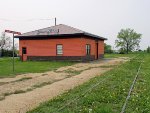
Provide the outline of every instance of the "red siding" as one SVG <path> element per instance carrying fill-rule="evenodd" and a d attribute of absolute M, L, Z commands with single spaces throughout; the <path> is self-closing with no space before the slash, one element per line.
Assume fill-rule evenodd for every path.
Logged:
<path fill-rule="evenodd" d="M 100 40 L 99 42 L 98 40 L 98 52 L 99 56 L 101 53 L 103 56 L 104 52 L 104 40 Z"/>
<path fill-rule="evenodd" d="M 72 38 L 68 39 L 54 39 L 38 40 L 20 40 L 19 43 L 20 56 L 22 56 L 22 47 L 26 47 L 27 49 L 27 53 L 28 54 L 24 55 L 24 60 L 26 60 L 26 56 L 56 56 L 57 52 L 56 54 L 56 45 L 58 44 L 62 44 L 63 46 L 63 56 L 82 56 L 83 54 L 81 50 L 81 45 L 82 43 L 81 38 Z"/>
<path fill-rule="evenodd" d="M 96 51 L 94 50 L 96 50 L 95 45 L 95 40 L 84 37 L 82 39 L 82 52 L 85 57 L 86 53 L 86 50 L 85 52 L 86 48 L 86 44 L 90 44 L 91 46 L 91 55 L 95 55 Z"/>
<path fill-rule="evenodd" d="M 85 37 L 83 38 L 82 39 L 82 50 L 84 54 L 85 55 L 86 55 L 85 46 L 86 44 L 90 44 L 91 46 L 91 55 L 95 55 L 96 56 L 97 52 L 96 48 L 97 50 L 96 43 L 97 43 L 94 39 L 90 39 L 90 38 Z M 103 55 L 104 53 L 104 40 L 99 40 L 98 43 L 98 55 Z M 95 58 L 96 58 L 96 57 L 95 56 Z"/>
<path fill-rule="evenodd" d="M 32 40 L 19 40 L 19 53 L 21 57 L 22 55 L 22 47 L 26 47 L 27 49 L 27 53 L 28 54 L 24 55 L 24 60 L 26 60 L 26 56 L 56 56 L 56 45 L 58 44 L 62 44 L 63 46 L 63 56 L 84 56 L 86 55 L 86 51 L 85 46 L 86 44 L 90 44 L 91 46 L 91 55 L 96 55 L 96 43 L 94 39 L 84 38 L 86 37 L 82 37 L 80 38 L 74 38 L 58 39 L 54 39 Z M 99 45 L 99 54 L 104 54 L 104 41 L 98 41 Z"/>

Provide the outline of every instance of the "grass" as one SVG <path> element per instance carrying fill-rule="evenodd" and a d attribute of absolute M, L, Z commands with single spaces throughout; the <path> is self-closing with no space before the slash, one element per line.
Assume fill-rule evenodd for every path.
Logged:
<path fill-rule="evenodd" d="M 103 76 L 99 76 L 92 79 L 88 82 L 69 91 L 59 96 L 54 99 L 44 103 L 40 105 L 40 106 L 33 110 L 28 112 L 29 113 L 120 113 L 123 105 L 124 103 L 130 87 L 139 67 L 140 63 L 139 61 L 144 60 L 141 70 L 133 91 L 127 105 L 126 112 L 129 113 L 149 113 L 150 109 L 150 58 L 150 54 L 146 54 L 146 55 L 141 54 L 136 58 L 134 58 L 118 67 L 114 69 L 103 74 Z M 95 87 L 92 89 L 90 88 Z"/>
<path fill-rule="evenodd" d="M 69 74 L 68 77 L 74 76 L 79 74 L 84 70 L 79 71 L 71 69 L 66 70 L 64 71 Z"/>
<path fill-rule="evenodd" d="M 13 92 L 8 92 L 1 95 L 0 100 L 1 101 L 5 99 L 5 97 L 13 94 L 18 94 L 27 92 L 28 91 L 21 90 L 17 90 Z"/>
<path fill-rule="evenodd" d="M 25 90 L 17 90 L 13 92 L 9 92 L 5 93 L 0 97 L 0 101 L 4 99 L 5 99 L 5 97 L 10 95 L 15 94 L 25 93 L 31 91 L 32 91 L 37 88 L 40 88 L 44 86 L 49 85 L 55 82 L 65 79 L 65 78 L 63 78 L 61 79 L 56 80 L 45 82 L 41 82 L 43 83 L 33 85 L 32 87 Z M 67 75 L 66 79 L 67 78 L 69 78 L 73 76 L 77 75 L 81 73 L 81 71 L 77 71 L 69 69 L 68 70 L 64 71 L 70 75 Z M 8 82 L 0 82 L 0 85 L 2 85 L 10 83 L 21 82 L 27 80 L 32 79 L 32 77 L 25 77 L 14 81 Z M 42 76 L 48 75 L 46 74 L 42 74 Z"/>
<path fill-rule="evenodd" d="M 0 96 L 0 101 L 5 99 L 5 97 L 4 96 Z"/>
<path fill-rule="evenodd" d="M 10 83 L 18 82 L 25 81 L 33 78 L 31 77 L 25 77 L 11 82 Z"/>
<path fill-rule="evenodd" d="M 0 58 L 0 77 L 12 77 L 16 75 L 16 74 L 29 73 L 36 73 L 48 71 L 57 69 L 58 68 L 64 66 L 66 66 L 74 64 L 73 62 L 63 62 L 47 61 L 30 61 L 24 62 L 20 61 L 17 57 L 15 60 L 15 72 L 12 71 L 12 59 L 10 58 Z"/>
<path fill-rule="evenodd" d="M 49 85 L 55 82 L 65 79 L 66 78 L 62 78 L 62 79 L 55 80 L 46 82 L 41 82 L 43 83 L 33 85 L 32 87 L 25 90 L 17 90 L 13 92 L 9 92 L 5 93 L 0 97 L 0 101 L 4 99 L 5 99 L 5 97 L 10 95 L 15 94 L 25 93 L 31 91 L 32 91 L 37 88 L 40 88 L 44 86 Z M 19 82 L 27 80 L 32 79 L 32 77 L 25 77 L 11 82 L 3 82 L 5 83 L 1 82 L 0 81 L 0 85 L 2 85 L 10 83 Z M 73 70 L 75 71 L 68 69 L 70 70 L 64 71 L 70 75 L 67 75 L 66 79 L 67 78 L 74 76 L 81 73 L 79 72 L 81 71 L 77 71 Z M 44 76 L 48 74 L 46 74 L 41 75 Z"/>
<path fill-rule="evenodd" d="M 0 86 L 3 85 L 11 83 L 19 82 L 24 81 L 31 79 L 33 78 L 31 77 L 25 77 L 14 81 L 8 82 L 0 82 Z"/>
<path fill-rule="evenodd" d="M 48 82 L 44 82 L 40 84 L 37 84 L 33 85 L 33 89 L 42 87 L 46 85 L 52 84 L 53 83 L 57 81 L 50 81 Z"/>
<path fill-rule="evenodd" d="M 105 54 L 104 57 L 107 58 L 112 58 L 125 57 L 132 57 L 136 55 L 135 53 L 130 53 L 128 54 Z"/>
<path fill-rule="evenodd" d="M 6 84 L 8 82 L 0 82 L 0 86 Z"/>
<path fill-rule="evenodd" d="M 142 64 L 141 70 L 138 78 L 136 83 L 131 97 L 128 103 L 127 109 L 126 111 L 128 112 L 133 111 L 133 113 L 149 113 L 150 111 L 150 54 L 146 54 L 144 58 L 144 62 Z"/>
<path fill-rule="evenodd" d="M 16 94 L 25 93 L 26 91 L 21 90 L 17 90 L 12 94 Z"/>

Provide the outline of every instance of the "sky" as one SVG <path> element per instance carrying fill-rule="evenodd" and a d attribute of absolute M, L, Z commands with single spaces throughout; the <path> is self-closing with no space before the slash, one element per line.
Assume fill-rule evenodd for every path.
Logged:
<path fill-rule="evenodd" d="M 104 37 L 108 39 L 105 43 L 112 45 L 113 48 L 115 48 L 115 41 L 117 37 L 118 32 L 122 29 L 130 28 L 135 30 L 137 33 L 141 33 L 142 37 L 140 45 L 141 49 L 146 49 L 150 44 L 150 0 L 0 0 L 0 32 L 2 32 L 6 29 L 14 30 L 23 33 L 35 30 L 42 28 L 49 27 L 54 25 L 54 20 L 53 18 L 57 17 L 57 24 L 65 24 L 85 31 Z"/>

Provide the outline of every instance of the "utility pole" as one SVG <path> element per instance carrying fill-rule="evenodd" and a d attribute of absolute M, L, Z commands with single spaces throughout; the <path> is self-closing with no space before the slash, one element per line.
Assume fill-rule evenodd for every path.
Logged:
<path fill-rule="evenodd" d="M 13 73 L 14 71 L 14 52 L 15 54 L 14 45 L 14 32 L 13 35 Z"/>
<path fill-rule="evenodd" d="M 56 16 L 55 18 L 55 27 L 56 25 Z"/>
<path fill-rule="evenodd" d="M 15 64 L 14 59 L 15 52 L 14 45 L 14 35 L 16 34 L 21 35 L 21 33 L 19 32 L 9 30 L 5 30 L 6 33 L 12 33 L 13 35 L 13 73 L 15 70 L 14 62 Z"/>

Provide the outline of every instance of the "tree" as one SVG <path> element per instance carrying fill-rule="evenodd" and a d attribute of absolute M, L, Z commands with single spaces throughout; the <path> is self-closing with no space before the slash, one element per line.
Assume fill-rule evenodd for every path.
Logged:
<path fill-rule="evenodd" d="M 111 45 L 107 45 L 106 42 L 104 47 L 105 53 L 112 53 L 113 52 L 112 49 Z"/>
<path fill-rule="evenodd" d="M 150 47 L 148 45 L 147 52 L 148 53 L 150 53 Z"/>
<path fill-rule="evenodd" d="M 10 37 L 5 35 L 5 33 L 3 31 L 0 37 L 0 47 L 1 51 L 3 49 L 10 49 L 11 47 L 12 41 Z"/>
<path fill-rule="evenodd" d="M 127 55 L 129 51 L 132 51 L 139 48 L 139 46 L 140 40 L 142 35 L 137 33 L 132 29 L 128 28 L 129 29 L 120 29 L 122 30 L 118 33 L 117 38 L 119 38 L 115 41 L 116 47 L 120 47 L 122 51 L 123 50 L 126 51 Z"/>
<path fill-rule="evenodd" d="M 11 49 L 12 45 L 12 41 L 10 37 L 5 35 L 5 33 L 3 31 L 0 37 L 0 48 L 1 54 L 3 57 L 3 52 L 4 50 L 8 50 Z"/>

